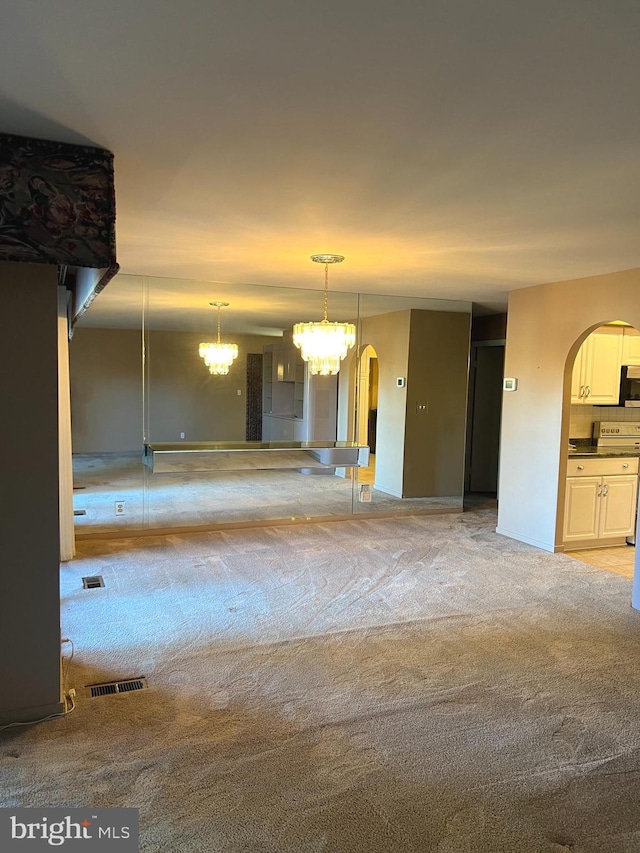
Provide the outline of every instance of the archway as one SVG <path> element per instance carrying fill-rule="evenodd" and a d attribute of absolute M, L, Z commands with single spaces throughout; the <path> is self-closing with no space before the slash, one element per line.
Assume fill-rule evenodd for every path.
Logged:
<path fill-rule="evenodd" d="M 377 426 L 378 392 L 378 380 L 379 374 L 377 353 L 374 347 L 366 344 L 362 349 L 357 362 L 356 391 L 356 419 L 355 440 L 359 443 L 370 447 L 370 463 L 368 468 L 360 468 L 358 472 L 358 481 L 373 486 L 375 477 L 376 432 Z"/>
<path fill-rule="evenodd" d="M 566 476 L 560 477 L 557 528 L 562 548 L 580 558 L 582 551 L 589 550 L 588 561 L 606 568 L 615 566 L 620 574 L 633 575 L 634 552 L 626 549 L 626 544 L 635 544 L 637 517 L 638 471 L 640 448 L 640 409 L 632 398 L 637 396 L 640 404 L 640 379 L 631 379 L 635 369 L 640 377 L 640 331 L 624 321 L 616 320 L 589 327 L 575 341 L 567 356 L 563 413 L 563 434 L 568 436 L 568 452 L 566 456 Z M 599 549 L 607 547 L 606 560 L 598 562 Z"/>

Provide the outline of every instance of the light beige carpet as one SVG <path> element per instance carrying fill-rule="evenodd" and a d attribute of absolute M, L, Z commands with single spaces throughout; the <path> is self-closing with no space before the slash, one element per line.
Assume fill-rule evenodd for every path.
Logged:
<path fill-rule="evenodd" d="M 75 518 L 77 532 L 90 534 L 155 528 L 208 526 L 251 521 L 357 515 L 361 513 L 458 512 L 462 507 L 462 496 L 402 499 L 370 487 L 368 502 L 359 502 L 359 483 L 333 475 L 306 475 L 294 470 L 260 470 L 252 471 L 151 473 L 137 454 L 76 454 L 74 458 L 74 486 L 74 508 L 84 513 Z M 125 501 L 125 515 L 116 516 L 115 501 Z"/>
<path fill-rule="evenodd" d="M 93 681 L 147 675 L 150 689 L 126 696 L 80 699 L 77 710 L 64 720 L 0 734 L 0 789 L 4 805 L 120 805 L 141 808 L 142 851 L 342 853 L 633 853 L 640 850 L 640 716 L 637 703 L 640 614 L 630 608 L 631 581 L 560 554 L 552 555 L 495 534 L 495 514 L 487 510 L 456 515 L 344 522 L 180 536 L 82 542 L 79 560 L 62 567 L 63 631 L 77 643 L 68 681 L 78 689 Z M 106 589 L 82 591 L 81 576 L 103 574 Z"/>

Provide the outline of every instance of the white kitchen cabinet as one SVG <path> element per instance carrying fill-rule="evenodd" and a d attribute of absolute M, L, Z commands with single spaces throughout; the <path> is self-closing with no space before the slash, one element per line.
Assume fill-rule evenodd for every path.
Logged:
<path fill-rule="evenodd" d="M 612 326 L 600 328 L 586 338 L 576 356 L 572 373 L 571 404 L 602 405 L 614 405 L 618 403 L 620 390 L 620 367 L 622 360 L 623 335 L 621 327 Z"/>
<path fill-rule="evenodd" d="M 297 369 L 298 364 L 303 364 L 300 355 L 298 348 L 293 347 L 280 348 L 276 350 L 276 380 L 282 382 L 295 382 Z"/>
<path fill-rule="evenodd" d="M 294 441 L 295 422 L 292 418 L 272 416 L 263 416 L 263 441 L 282 442 Z"/>
<path fill-rule="evenodd" d="M 623 331 L 622 358 L 622 365 L 627 365 L 640 366 L 640 332 L 634 328 L 624 326 Z"/>
<path fill-rule="evenodd" d="M 602 481 L 602 477 L 579 477 L 573 478 L 569 477 L 567 481 L 565 501 L 564 542 L 575 540 L 594 540 L 598 538 L 599 522 L 600 494 Z"/>
<path fill-rule="evenodd" d="M 599 530 L 601 538 L 629 536 L 635 531 L 635 512 L 636 508 L 638 479 L 635 475 L 604 477 L 603 482 Z"/>
<path fill-rule="evenodd" d="M 303 361 L 297 348 L 283 345 L 265 345 L 263 349 L 263 406 L 262 437 L 264 441 L 335 441 L 337 433 L 338 376 L 312 376 L 307 366 Z"/>
<path fill-rule="evenodd" d="M 622 539 L 634 533 L 637 500 L 638 470 L 638 458 L 618 458 L 608 459 L 569 459 L 568 474 L 566 486 L 563 543 L 568 544 L 577 542 L 596 545 L 600 542 L 605 544 L 612 539 Z"/>

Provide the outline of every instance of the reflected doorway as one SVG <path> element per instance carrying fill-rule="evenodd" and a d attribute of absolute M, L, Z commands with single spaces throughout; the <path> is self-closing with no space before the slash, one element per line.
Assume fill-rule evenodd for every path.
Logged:
<path fill-rule="evenodd" d="M 377 353 L 372 345 L 366 345 L 363 350 L 359 359 L 357 385 L 359 397 L 359 404 L 357 410 L 357 441 L 361 444 L 369 445 L 370 450 L 369 465 L 358 469 L 357 475 L 359 483 L 366 484 L 373 486 L 375 482 L 375 465 L 377 422 L 379 370 Z"/>

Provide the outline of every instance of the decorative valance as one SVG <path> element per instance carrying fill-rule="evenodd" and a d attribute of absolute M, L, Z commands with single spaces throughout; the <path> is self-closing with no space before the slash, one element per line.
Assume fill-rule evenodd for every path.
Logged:
<path fill-rule="evenodd" d="M 0 133 L 0 261 L 54 264 L 69 268 L 87 268 L 95 270 L 93 291 L 84 306 L 103 288 L 117 270 L 115 239 L 115 198 L 112 153 L 101 148 L 49 141 Z"/>

